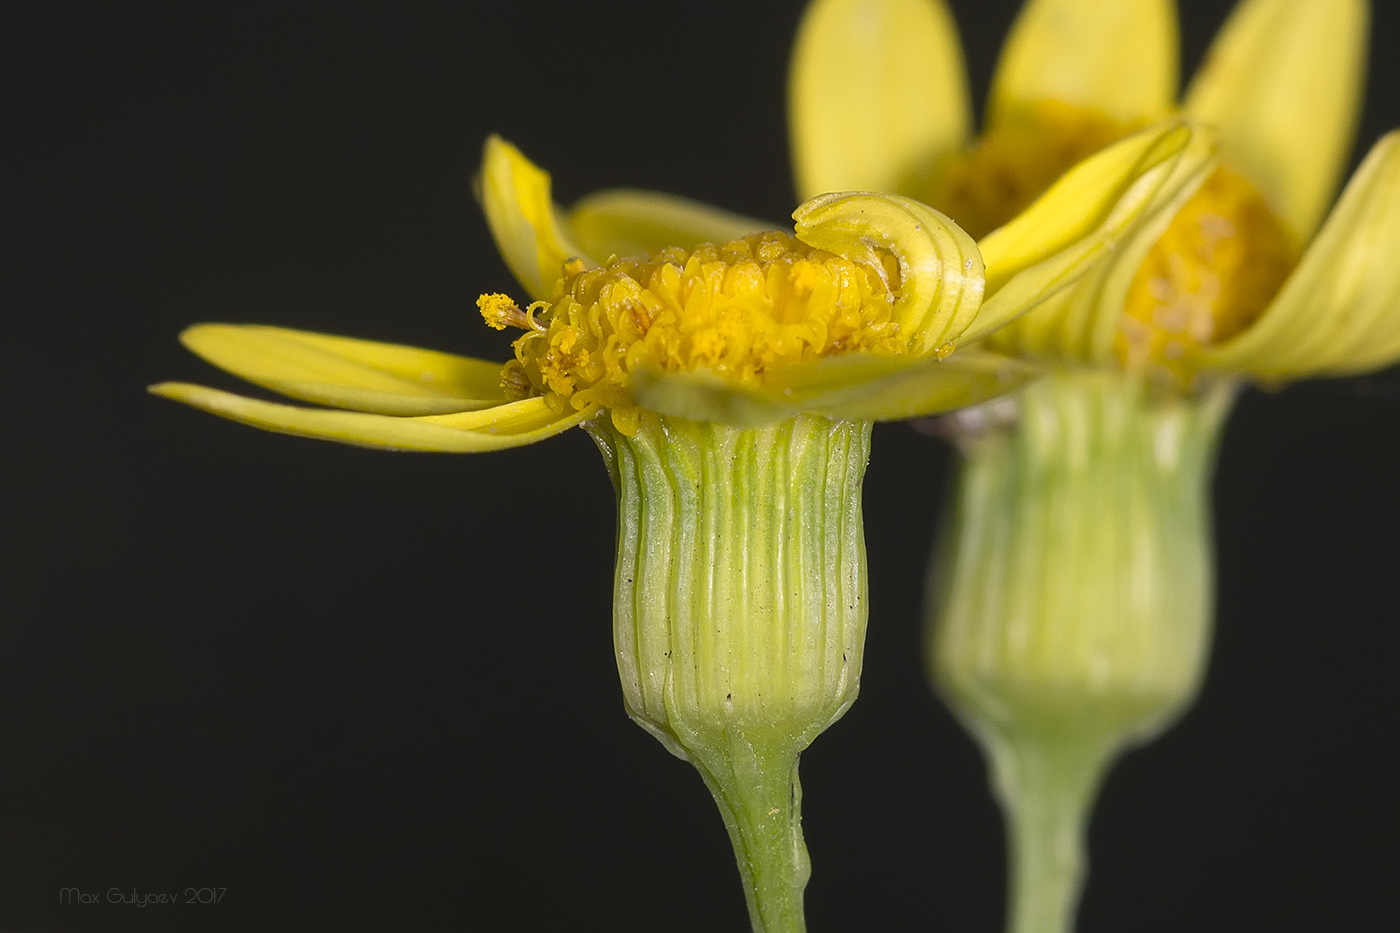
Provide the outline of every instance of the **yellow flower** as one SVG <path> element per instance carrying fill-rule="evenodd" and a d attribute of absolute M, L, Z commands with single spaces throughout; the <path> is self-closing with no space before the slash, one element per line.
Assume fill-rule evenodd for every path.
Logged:
<path fill-rule="evenodd" d="M 1179 111 L 1214 128 L 1221 141 L 1221 166 L 1195 194 L 1183 190 L 1181 209 L 1161 217 L 1163 238 L 1139 238 L 1080 284 L 995 334 L 988 347 L 1030 358 L 1125 368 L 1187 389 L 1213 377 L 1245 376 L 1269 382 L 1368 371 L 1400 357 L 1400 267 L 1373 259 L 1400 245 L 1400 133 L 1391 132 L 1375 145 L 1323 223 L 1349 154 L 1360 101 L 1368 16 L 1365 0 L 1246 0 L 1235 12 L 1179 105 Z M 959 40 L 946 6 L 936 0 L 816 0 L 804 17 L 793 61 L 790 110 L 795 172 L 801 196 L 831 189 L 867 188 L 909 194 L 948 213 L 975 235 L 998 227 L 1073 163 L 1124 133 L 1177 111 L 1176 18 L 1172 0 L 1031 0 L 1008 39 L 994 78 L 983 137 L 974 142 Z"/>
<path fill-rule="evenodd" d="M 956 351 L 1066 288 L 1144 230 L 1211 158 L 1211 145 L 1187 124 L 1167 121 L 1109 147 L 1073 170 L 1018 217 L 978 243 L 945 216 L 906 196 L 878 193 L 824 194 L 799 206 L 791 233 L 664 195 L 626 190 L 593 195 L 566 213 L 553 204 L 549 177 L 501 139 L 487 140 L 478 192 L 501 253 L 533 302 L 483 294 L 477 305 L 488 326 L 522 331 L 505 365 L 423 350 L 262 326 L 207 324 L 185 330 L 182 341 L 205 359 L 260 386 L 327 408 L 275 404 L 192 384 L 163 383 L 151 391 L 259 428 L 374 447 L 468 453 L 532 443 L 577 425 L 594 437 L 611 474 L 619 505 L 613 639 L 627 712 L 671 751 L 694 764 L 713 793 L 732 837 L 755 931 L 800 931 L 808 863 L 800 829 L 796 765 L 799 753 L 855 700 L 866 622 L 864 542 L 859 498 L 873 421 L 944 411 L 999 395 L 1026 381 L 1033 368 L 995 353 Z"/>
<path fill-rule="evenodd" d="M 769 423 L 804 413 L 863 420 L 897 419 L 960 407 L 1006 392 L 1032 374 L 1026 366 L 988 353 L 951 351 L 981 338 L 1038 303 L 1057 294 L 1121 244 L 1136 238 L 1210 156 L 1208 143 L 1186 125 L 1168 122 L 1129 137 L 1070 172 L 1029 209 L 979 244 L 943 215 L 907 197 L 888 194 L 822 195 L 797 209 L 795 236 L 679 198 L 634 190 L 591 195 L 565 215 L 551 200 L 549 176 L 500 139 L 488 140 L 478 190 L 503 257 L 534 301 L 523 309 L 506 296 L 484 295 L 477 304 L 491 327 L 520 327 L 515 360 L 505 365 L 414 348 L 258 325 L 201 324 L 185 330 L 182 342 L 209 361 L 264 388 L 330 408 L 308 408 L 270 403 L 187 383 L 159 383 L 150 391 L 255 427 L 371 447 L 470 453 L 533 443 L 607 412 L 619 431 L 634 433 L 642 412 L 741 425 Z"/>

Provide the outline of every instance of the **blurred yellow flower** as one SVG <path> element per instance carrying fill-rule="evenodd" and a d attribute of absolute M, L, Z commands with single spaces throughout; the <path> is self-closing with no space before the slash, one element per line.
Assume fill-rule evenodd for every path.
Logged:
<path fill-rule="evenodd" d="M 1175 4 L 1168 0 L 1034 0 L 1026 5 L 1002 53 L 988 102 L 985 134 L 972 141 L 968 91 L 956 29 L 945 5 L 937 0 L 816 0 L 802 22 L 792 67 L 790 110 L 795 172 L 800 195 L 857 188 L 905 193 L 937 207 L 978 237 L 1006 222 L 1072 164 L 1125 133 L 1178 111 L 1219 133 L 1222 165 L 1197 190 L 1184 189 L 1179 210 L 1161 217 L 1161 239 L 1142 237 L 1065 293 L 1002 329 L 987 342 L 995 350 L 1041 360 L 1125 368 L 1188 388 L 1204 378 L 1240 376 L 1272 382 L 1366 371 L 1400 358 L 1400 267 L 1373 259 L 1400 243 L 1400 132 L 1378 141 L 1323 222 L 1345 166 L 1359 113 L 1368 18 L 1365 0 L 1246 0 L 1232 17 L 1178 106 Z"/>
<path fill-rule="evenodd" d="M 1355 133 L 1365 64 L 1369 8 L 1364 0 L 1243 0 L 1178 104 L 1175 4 L 1169 0 L 1029 0 L 1012 30 L 993 78 L 983 135 L 974 140 L 957 31 L 942 0 L 814 0 L 802 21 L 792 64 L 789 113 L 798 193 L 857 187 L 904 192 L 955 216 L 974 235 L 989 237 L 1076 161 L 1138 128 L 1177 113 L 1218 133 L 1221 155 L 1176 190 L 1176 202 L 1087 276 L 986 337 L 983 347 L 1041 365 L 1047 374 L 1012 397 L 944 420 L 960 452 L 959 475 L 930 578 L 929 672 L 936 686 L 984 747 L 1010 834 L 1009 930 L 1030 933 L 1070 930 L 1084 873 L 1084 826 L 1099 782 L 1121 749 L 1160 731 L 1195 698 L 1208 656 L 1213 596 L 1208 486 L 1219 432 L 1239 385 L 1370 371 L 1400 357 L 1400 132 L 1376 143 L 1329 212 Z"/>

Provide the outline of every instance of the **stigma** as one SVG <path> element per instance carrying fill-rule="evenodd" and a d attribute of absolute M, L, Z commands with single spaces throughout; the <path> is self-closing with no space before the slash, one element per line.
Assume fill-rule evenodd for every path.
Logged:
<path fill-rule="evenodd" d="M 558 411 L 608 408 L 619 431 L 634 433 L 640 413 L 629 389 L 629 375 L 642 369 L 669 372 L 706 370 L 729 382 L 756 384 L 773 368 L 819 357 L 855 353 L 897 354 L 908 351 L 893 315 L 900 286 L 897 263 L 866 264 L 809 246 L 787 234 L 774 231 L 719 245 L 703 244 L 690 251 L 670 247 L 645 259 L 615 258 L 602 268 L 567 267 L 547 302 L 537 302 L 524 311 L 502 296 L 483 296 L 477 303 L 489 325 L 525 330 L 514 344 L 515 359 L 503 369 L 502 385 L 510 396 L 541 395 Z"/>

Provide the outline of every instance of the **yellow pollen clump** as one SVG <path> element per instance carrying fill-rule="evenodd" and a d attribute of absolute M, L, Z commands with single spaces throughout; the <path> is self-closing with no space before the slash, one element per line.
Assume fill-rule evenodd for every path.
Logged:
<path fill-rule="evenodd" d="M 495 330 L 504 330 L 507 326 L 526 329 L 533 326 L 527 313 L 522 311 L 512 299 L 502 293 L 479 295 L 477 306 L 487 324 Z"/>
<path fill-rule="evenodd" d="M 956 219 L 957 223 L 977 240 L 1014 218 L 1050 187 L 1061 175 L 1082 160 L 1135 129 L 1101 113 L 1050 100 L 1033 103 L 1002 126 L 978 139 L 969 150 L 947 157 L 936 168 L 926 202 Z"/>
<path fill-rule="evenodd" d="M 1264 311 L 1298 261 L 1298 252 L 1294 240 L 1254 187 L 1242 177 L 1222 167 L 1214 172 L 1173 220 L 1137 272 L 1130 286 L 1114 349 L 1125 368 L 1146 370 L 1185 388 L 1194 378 L 1193 357 L 1199 349 L 1222 342 L 1246 329 Z"/>
<path fill-rule="evenodd" d="M 581 410 L 594 405 L 608 408 L 619 431 L 634 432 L 640 412 L 629 390 L 629 374 L 645 368 L 665 372 L 707 370 L 731 382 L 759 384 L 770 368 L 818 357 L 856 352 L 899 353 L 907 350 L 893 316 L 899 277 L 806 245 L 784 233 L 759 234 L 719 246 L 703 243 L 691 252 L 670 248 L 645 259 L 615 259 L 605 267 L 589 270 L 567 269 L 548 302 L 538 302 L 522 313 L 512 301 L 506 309 L 496 296 L 484 296 L 477 302 L 488 322 L 501 321 L 528 331 L 514 342 L 515 360 L 505 366 L 501 383 L 510 396 L 542 395 L 558 410 Z"/>

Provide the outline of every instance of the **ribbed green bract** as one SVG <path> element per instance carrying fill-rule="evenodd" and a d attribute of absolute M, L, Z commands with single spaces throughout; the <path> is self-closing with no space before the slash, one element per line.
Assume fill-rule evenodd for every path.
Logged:
<path fill-rule="evenodd" d="M 858 687 L 867 614 L 866 564 L 861 515 L 861 485 L 869 451 L 870 423 L 807 415 L 753 429 L 663 417 L 647 413 L 635 437 L 621 435 L 603 418 L 589 426 L 612 474 L 618 501 L 618 548 L 614 614 L 615 647 L 627 710 L 634 720 L 699 769 L 725 817 L 745 881 L 755 931 L 802 930 L 801 897 L 810 870 L 801 834 L 796 764 L 799 753 L 854 702 Z"/>
<path fill-rule="evenodd" d="M 931 642 L 933 671 L 940 690 L 983 729 L 1083 732 L 1092 728 L 1126 737 L 1150 734 L 1196 693 L 1210 629 L 1211 562 L 1206 485 L 1213 465 L 1216 436 L 1230 396 L 1219 392 L 1195 401 L 1174 396 L 1154 397 L 1140 381 L 1115 372 L 1060 370 L 1022 392 L 1015 427 L 964 438 L 952 521 L 946 524 L 931 590 L 936 621 Z"/>

